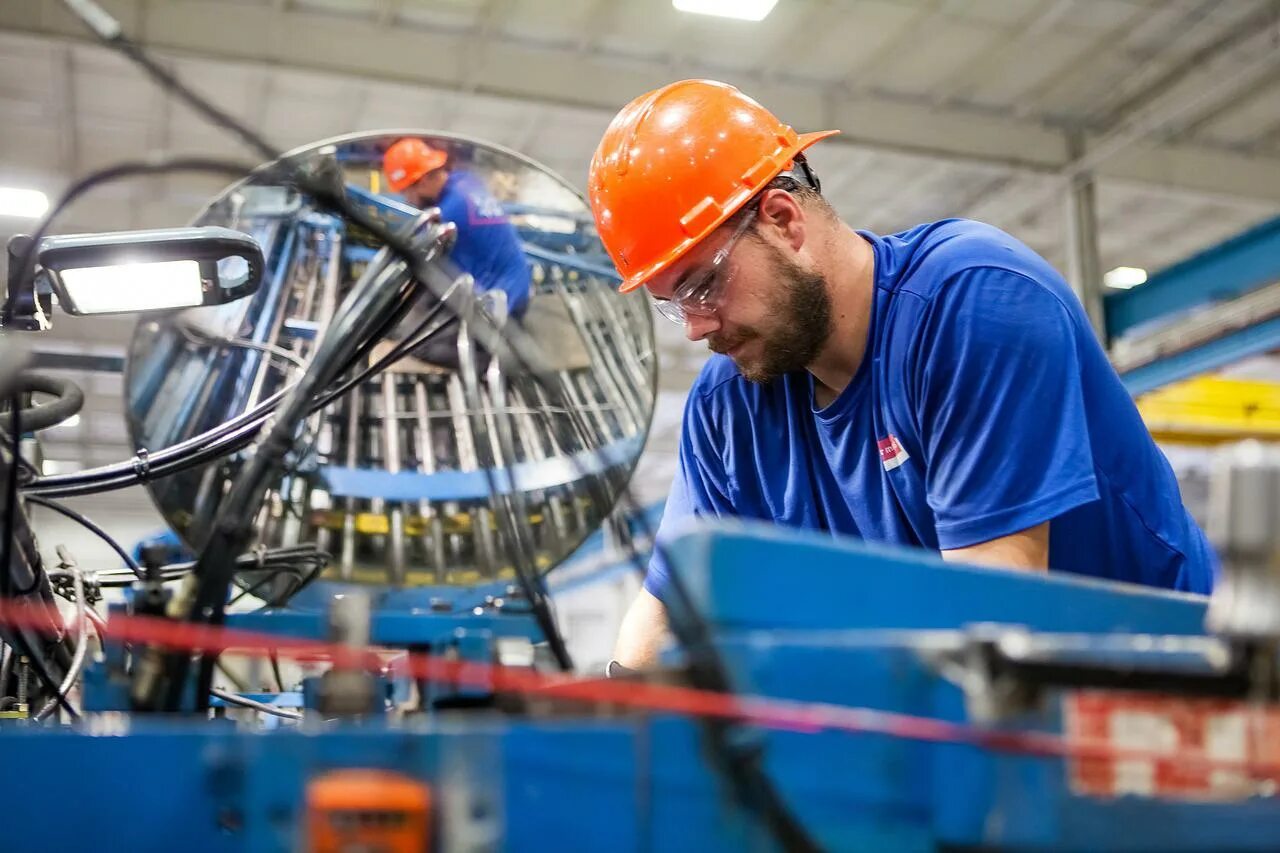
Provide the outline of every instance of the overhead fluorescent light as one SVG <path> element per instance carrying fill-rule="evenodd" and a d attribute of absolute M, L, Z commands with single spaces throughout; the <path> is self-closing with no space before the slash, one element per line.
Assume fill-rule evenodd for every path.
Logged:
<path fill-rule="evenodd" d="M 37 190 L 5 187 L 0 187 L 0 216 L 5 216 L 36 219 L 40 218 L 48 211 L 49 203 L 46 194 Z"/>
<path fill-rule="evenodd" d="M 104 314 L 189 307 L 202 305 L 203 291 L 200 263 L 194 260 L 172 261 L 75 268 L 62 270 L 59 274 L 67 296 L 74 304 L 74 314 Z"/>
<path fill-rule="evenodd" d="M 1148 278 L 1146 270 L 1141 268 L 1123 266 L 1119 266 L 1104 274 L 1104 282 L 1106 286 L 1115 289 L 1129 289 L 1146 282 Z"/>
<path fill-rule="evenodd" d="M 764 19 L 772 10 L 778 0 L 672 0 L 673 7 L 678 11 L 758 22 Z"/>
<path fill-rule="evenodd" d="M 78 413 L 71 416 L 65 420 L 60 422 L 53 427 L 54 429 L 75 428 L 80 424 L 80 416 Z"/>

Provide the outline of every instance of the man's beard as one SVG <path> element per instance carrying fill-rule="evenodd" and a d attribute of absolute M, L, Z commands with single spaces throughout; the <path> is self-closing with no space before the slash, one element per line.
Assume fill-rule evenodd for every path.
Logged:
<path fill-rule="evenodd" d="M 714 352 L 724 353 L 749 340 L 762 341 L 762 354 L 758 361 L 751 363 L 735 362 L 743 377 L 755 383 L 766 384 L 785 374 L 803 369 L 813 362 L 831 334 L 831 303 L 823 275 L 803 269 L 775 247 L 768 246 L 776 288 L 770 313 L 774 321 L 768 329 L 742 327 L 730 337 L 712 336 L 708 344 Z"/>

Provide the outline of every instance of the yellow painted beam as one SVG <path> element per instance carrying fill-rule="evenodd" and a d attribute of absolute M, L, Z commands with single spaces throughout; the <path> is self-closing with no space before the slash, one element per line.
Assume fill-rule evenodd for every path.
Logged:
<path fill-rule="evenodd" d="M 1187 444 L 1215 444 L 1253 438 L 1280 442 L 1280 383 L 1209 376 L 1204 376 L 1173 384 L 1141 396 L 1137 401 L 1138 409 L 1151 432 L 1158 441 Z"/>

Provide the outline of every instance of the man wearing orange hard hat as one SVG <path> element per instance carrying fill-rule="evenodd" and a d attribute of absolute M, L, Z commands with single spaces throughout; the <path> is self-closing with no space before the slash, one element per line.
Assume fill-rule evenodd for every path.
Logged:
<path fill-rule="evenodd" d="M 477 293 L 499 291 L 505 294 L 507 312 L 515 319 L 522 317 L 529 303 L 531 284 L 530 268 L 515 228 L 482 180 L 466 169 L 450 167 L 448 153 L 416 137 L 406 137 L 390 145 L 383 156 L 383 171 L 390 189 L 400 194 L 412 205 L 421 209 L 433 206 L 439 208 L 442 218 L 457 225 L 457 234 L 450 258 L 463 271 L 473 276 Z M 452 333 L 437 334 L 414 354 L 434 363 L 456 366 L 456 324 Z"/>
<path fill-rule="evenodd" d="M 987 224 L 957 219 L 928 223 L 888 237 L 852 229 L 829 205 L 803 151 L 836 131 L 800 134 L 736 89 L 721 83 L 690 79 L 635 98 L 610 123 L 590 165 L 589 196 L 598 231 L 622 278 L 622 292 L 645 287 L 660 312 L 714 352 L 691 389 L 685 406 L 678 467 L 657 539 L 663 543 L 687 517 L 739 516 L 933 550 L 946 559 L 1036 571 L 1052 570 L 1202 593 L 1212 586 L 1218 563 L 1204 535 L 1184 507 L 1172 469 L 1152 439 L 1065 280 L 1044 260 L 1015 238 Z M 672 567 L 655 552 L 642 591 L 624 619 L 615 662 L 634 668 L 652 665 L 664 636 Z"/>

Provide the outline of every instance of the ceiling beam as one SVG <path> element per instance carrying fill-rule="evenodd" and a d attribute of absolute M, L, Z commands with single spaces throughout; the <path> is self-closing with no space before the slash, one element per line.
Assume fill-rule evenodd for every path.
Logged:
<path fill-rule="evenodd" d="M 1258 81 L 1280 70 L 1280 51 L 1274 50 L 1274 31 L 1254 29 L 1247 38 L 1216 39 L 1220 52 L 1215 54 L 1199 53 L 1200 63 L 1194 70 L 1170 70 L 1177 78 L 1177 84 L 1155 84 L 1147 88 L 1151 99 L 1134 105 L 1129 113 L 1116 119 L 1107 133 L 1089 138 L 1082 154 L 1064 165 L 1042 191 L 1014 201 L 1022 210 L 1052 201 L 1053 195 L 1064 192 L 1070 179 L 1091 172 L 1101 176 L 1116 172 L 1131 180 L 1142 175 L 1173 174 L 1190 164 L 1177 164 L 1177 152 L 1197 150 L 1186 145 L 1154 144 L 1156 137 L 1174 135 L 1203 112 L 1235 97 L 1241 90 L 1252 90 Z M 1229 186 L 1229 178 L 1220 168 L 1236 169 L 1248 159 L 1239 154 L 1218 153 L 1196 161 L 1197 180 L 1222 190 Z M 982 204 L 989 208 L 992 199 L 986 198 Z M 972 209 L 963 214 L 978 217 Z"/>
<path fill-rule="evenodd" d="M 386 28 L 391 26 L 396 22 L 403 4 L 403 0 L 381 0 L 376 9 L 374 20 L 379 27 Z"/>
<path fill-rule="evenodd" d="M 1115 126 L 1134 113 L 1174 90 L 1187 79 L 1199 73 L 1206 64 L 1238 53 L 1242 46 L 1254 39 L 1259 33 L 1274 29 L 1276 22 L 1275 11 L 1264 5 L 1225 29 L 1212 35 L 1202 44 L 1172 64 L 1163 58 L 1168 51 L 1164 49 L 1116 84 L 1107 100 L 1097 106 L 1096 117 L 1100 126 L 1108 128 Z M 1242 8 L 1220 3 L 1209 3 L 1191 10 L 1196 17 L 1186 26 L 1180 28 L 1177 34 L 1183 40 L 1213 19 L 1213 14 L 1221 9 Z M 1157 72 L 1154 80 L 1150 79 L 1153 72 Z M 1141 85 L 1144 80 L 1151 80 L 1145 85 Z M 1176 39 L 1167 44 L 1176 44 Z"/>
<path fill-rule="evenodd" d="M 770 55 L 759 66 L 759 73 L 764 80 L 773 80 L 794 61 L 795 56 L 809 47 L 813 40 L 815 31 L 819 30 L 825 17 L 833 14 L 832 8 L 833 0 L 810 0 L 807 8 L 800 15 L 788 31 L 776 39 Z"/>
<path fill-rule="evenodd" d="M 1199 115 L 1192 121 L 1185 124 L 1180 130 L 1180 136 L 1191 137 L 1210 126 L 1213 122 L 1255 99 L 1280 82 L 1280 66 L 1260 75 L 1252 85 L 1241 87 L 1234 97 L 1224 99 Z"/>
<path fill-rule="evenodd" d="M 993 31 L 991 47 L 978 55 L 973 61 L 949 74 L 945 83 L 929 92 L 939 106 L 950 102 L 978 84 L 992 72 L 999 70 L 1001 63 L 1006 62 L 1022 44 L 1032 42 L 1046 33 L 1072 9 L 1078 0 L 1042 0 L 1042 5 L 1015 25 L 1011 31 Z"/>
<path fill-rule="evenodd" d="M 1052 91 L 1071 84 L 1080 76 L 1095 69 L 1097 58 L 1113 54 L 1117 48 L 1132 32 L 1134 27 L 1141 26 L 1151 18 L 1151 8 L 1135 4 L 1131 12 L 1103 37 L 1088 42 L 1085 47 L 1059 63 L 1030 87 L 1017 95 L 1012 104 L 1012 115 L 1025 119 L 1035 114 L 1042 99 Z"/>
<path fill-rule="evenodd" d="M 309 14 L 295 10 L 287 14 L 236 4 L 176 0 L 149 10 L 150 47 L 160 55 L 197 57 L 263 68 L 293 68 L 334 75 L 335 85 L 346 85 L 353 79 L 459 92 L 457 56 L 468 48 L 473 32 L 379 27 L 374 23 Z M 785 110 L 785 118 L 801 131 L 833 126 L 847 131 L 831 144 L 910 155 L 1000 172 L 1055 174 L 1068 164 L 1063 134 L 1038 122 L 990 116 L 873 96 L 835 97 L 820 88 L 788 81 L 747 83 L 728 72 L 722 76 L 746 86 L 754 97 Z M 472 97 L 574 107 L 596 111 L 605 119 L 634 96 L 690 70 L 663 63 L 594 54 L 585 58 L 568 48 L 531 43 L 499 31 L 491 37 L 503 47 L 476 71 L 470 87 Z M 1158 146 L 1148 151 L 1161 167 L 1119 158 L 1098 169 L 1099 175 L 1280 203 L 1280 157 L 1232 158 L 1216 151 L 1183 147 L 1174 152 Z M 48 38 L 88 41 L 87 34 L 56 0 L 38 0 L 20 10 L 0 3 L 0 28 Z M 111 7 L 124 21 L 135 0 L 117 0 Z M 1212 173 L 1212 184 L 1201 176 Z"/>
<path fill-rule="evenodd" d="M 623 4 L 612 0 L 596 0 L 584 17 L 579 36 L 574 48 L 580 57 L 595 52 L 595 43 L 608 30 L 615 20 Z"/>

